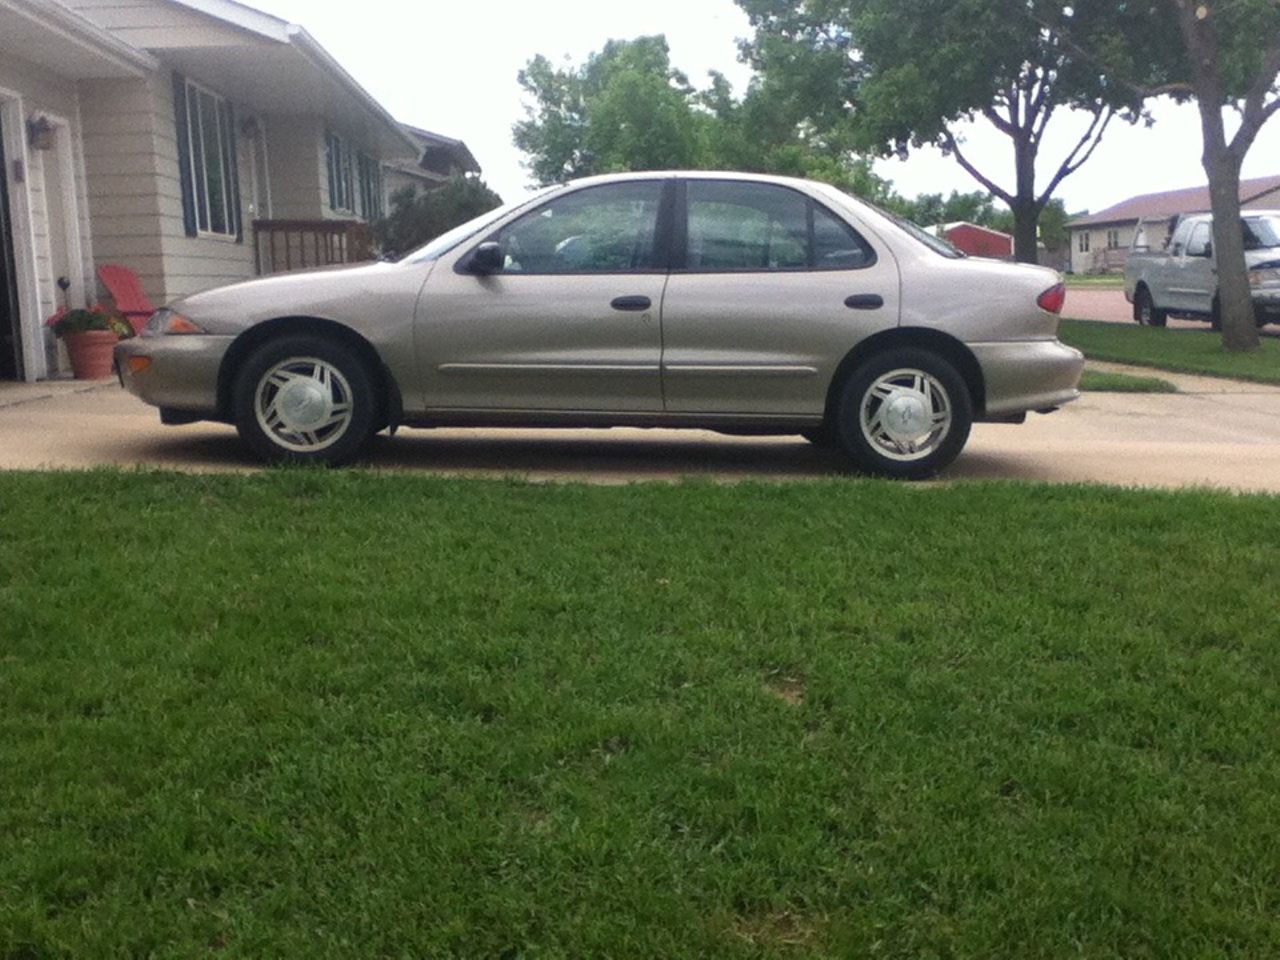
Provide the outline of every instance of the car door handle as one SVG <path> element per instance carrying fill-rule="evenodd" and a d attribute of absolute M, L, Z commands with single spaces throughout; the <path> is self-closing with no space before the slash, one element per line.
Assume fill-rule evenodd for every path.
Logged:
<path fill-rule="evenodd" d="M 884 305 L 884 300 L 882 296 L 875 294 L 862 294 L 848 297 L 845 301 L 846 307 L 857 310 L 874 310 L 881 309 Z"/>
<path fill-rule="evenodd" d="M 624 296 L 614 299 L 611 303 L 612 308 L 619 311 L 630 312 L 640 312 L 649 310 L 652 306 L 652 302 L 650 298 L 646 296 Z"/>

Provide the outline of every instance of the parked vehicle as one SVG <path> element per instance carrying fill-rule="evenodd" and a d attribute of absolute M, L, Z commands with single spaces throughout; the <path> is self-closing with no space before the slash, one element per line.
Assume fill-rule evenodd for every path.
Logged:
<path fill-rule="evenodd" d="M 1126 298 L 1134 305 L 1134 318 L 1139 324 L 1163 327 L 1170 316 L 1209 321 L 1215 330 L 1220 328 L 1217 269 L 1213 246 L 1213 225 L 1211 215 L 1194 215 L 1180 220 L 1162 250 L 1153 252 L 1146 244 L 1145 228 L 1141 225 L 1126 264 L 1125 277 Z M 1249 211 L 1241 220 L 1257 325 L 1280 321 L 1280 211 Z"/>
<path fill-rule="evenodd" d="M 555 187 L 456 228 L 399 262 L 261 279 L 189 297 L 155 314 L 143 336 L 121 346 L 116 359 L 125 387 L 160 409 L 164 423 L 216 420 L 235 424 L 245 442 L 265 460 L 340 463 L 353 459 L 376 430 L 401 426 L 688 427 L 752 434 L 801 434 L 839 449 L 861 470 L 905 479 L 932 475 L 956 459 L 976 421 L 1022 422 L 1029 411 L 1048 412 L 1077 397 L 1084 358 L 1055 337 L 1066 291 L 1055 271 L 967 258 L 922 230 L 822 183 L 731 173 L 646 173 L 595 178 Z"/>

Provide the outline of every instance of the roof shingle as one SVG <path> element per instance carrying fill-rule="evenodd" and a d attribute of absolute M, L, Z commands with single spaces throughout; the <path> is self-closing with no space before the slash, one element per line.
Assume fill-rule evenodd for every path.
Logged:
<path fill-rule="evenodd" d="M 1208 187 L 1202 186 L 1180 190 L 1149 194 L 1131 198 L 1102 211 L 1071 220 L 1068 227 L 1079 227 L 1170 218 L 1174 216 L 1210 212 L 1211 204 Z M 1271 203 L 1280 205 L 1280 175 L 1240 182 L 1240 198 L 1243 206 L 1268 198 Z"/>

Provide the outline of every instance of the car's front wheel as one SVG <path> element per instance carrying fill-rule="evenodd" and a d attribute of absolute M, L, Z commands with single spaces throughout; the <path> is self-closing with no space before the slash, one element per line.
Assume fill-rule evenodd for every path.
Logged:
<path fill-rule="evenodd" d="M 931 351 L 908 348 L 877 353 L 855 370 L 842 387 L 836 412 L 836 434 L 839 445 L 859 470 L 886 477 L 915 480 L 933 476 L 953 462 L 967 443 L 973 420 L 972 400 L 966 383 L 950 363 Z"/>
<path fill-rule="evenodd" d="M 344 345 L 322 337 L 295 334 L 267 342 L 251 354 L 236 378 L 233 396 L 236 427 L 243 441 L 261 458 L 272 463 L 310 463 L 339 466 L 355 457 L 373 434 L 377 411 L 377 396 L 370 373 L 360 358 Z"/>

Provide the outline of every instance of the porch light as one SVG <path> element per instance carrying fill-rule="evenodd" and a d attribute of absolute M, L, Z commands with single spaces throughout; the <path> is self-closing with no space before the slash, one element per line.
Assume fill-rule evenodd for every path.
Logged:
<path fill-rule="evenodd" d="M 31 149 L 37 151 L 47 151 L 54 149 L 54 136 L 56 128 L 47 116 L 33 114 L 27 122 L 28 141 Z"/>

